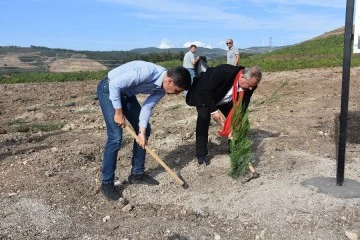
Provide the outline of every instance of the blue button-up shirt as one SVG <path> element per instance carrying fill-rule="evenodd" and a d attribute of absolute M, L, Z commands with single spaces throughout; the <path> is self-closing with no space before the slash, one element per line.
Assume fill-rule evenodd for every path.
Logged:
<path fill-rule="evenodd" d="M 166 93 L 162 86 L 163 79 L 166 73 L 166 69 L 155 64 L 143 61 L 133 61 L 122 65 L 112 70 L 108 73 L 109 83 L 109 97 L 112 102 L 113 107 L 116 109 L 122 109 L 121 100 L 121 95 L 132 96 L 139 94 L 150 94 L 143 103 L 139 118 L 139 127 L 147 127 L 151 112 L 155 105 L 164 97 Z"/>

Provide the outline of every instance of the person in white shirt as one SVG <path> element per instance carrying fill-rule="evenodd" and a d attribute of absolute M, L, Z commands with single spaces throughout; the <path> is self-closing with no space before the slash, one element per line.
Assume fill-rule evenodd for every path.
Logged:
<path fill-rule="evenodd" d="M 231 64 L 232 65 L 237 66 L 240 59 L 240 54 L 238 49 L 234 46 L 233 41 L 232 39 L 227 39 L 226 44 L 228 46 L 227 57 L 227 64 Z"/>
<path fill-rule="evenodd" d="M 195 76 L 195 68 L 196 64 L 200 59 L 199 55 L 195 57 L 195 54 L 197 50 L 197 46 L 193 44 L 190 47 L 188 52 L 184 55 L 183 62 L 183 67 L 187 69 L 189 72 L 191 76 L 191 84 L 193 83 L 193 79 Z M 188 91 L 185 91 L 185 97 Z"/>

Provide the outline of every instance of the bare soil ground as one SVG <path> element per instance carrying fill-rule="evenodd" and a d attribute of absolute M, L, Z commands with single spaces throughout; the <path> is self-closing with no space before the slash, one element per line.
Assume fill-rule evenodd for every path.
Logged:
<path fill-rule="evenodd" d="M 250 105 L 251 138 L 253 142 L 254 166 L 261 176 L 243 184 L 248 175 L 235 180 L 227 175 L 231 161 L 226 151 L 226 140 L 217 136 L 219 128 L 215 123 L 210 128 L 210 147 L 211 165 L 201 167 L 195 162 L 194 151 L 196 110 L 185 104 L 183 95 L 165 97 L 155 108 L 151 118 L 152 132 L 149 145 L 175 172 L 179 171 L 189 185 L 189 189 L 184 189 L 149 155 L 146 160 L 147 172 L 161 182 L 159 186 L 152 187 L 140 185 L 119 185 L 128 204 L 106 201 L 99 192 L 102 153 L 106 135 L 103 121 L 95 94 L 98 81 L 55 83 L 0 85 L 0 126 L 8 131 L 0 136 L 0 239 L 165 239 L 169 240 L 216 239 L 335 239 L 356 239 L 360 233 L 360 199 L 344 195 L 328 194 L 310 183 L 322 178 L 324 185 L 353 192 L 347 187 L 351 182 L 358 189 L 360 157 L 360 95 L 359 68 L 351 69 L 351 75 L 347 149 L 344 187 L 335 186 L 338 118 L 340 107 L 342 68 L 330 68 L 271 73 L 264 73 L 264 77 L 253 97 L 254 104 Z M 129 173 L 132 143 L 132 137 L 126 133 L 123 147 L 119 154 L 117 173 L 120 182 L 126 179 Z M 34 131 L 36 123 L 49 124 L 53 121 L 63 121 L 67 123 L 61 130 L 49 131 Z"/>

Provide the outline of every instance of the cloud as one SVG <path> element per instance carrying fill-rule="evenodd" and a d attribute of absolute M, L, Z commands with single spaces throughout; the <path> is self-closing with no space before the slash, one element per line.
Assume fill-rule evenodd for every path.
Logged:
<path fill-rule="evenodd" d="M 192 45 L 193 44 L 197 46 L 198 47 L 208 48 L 211 49 L 213 48 L 211 44 L 209 43 L 211 42 L 207 43 L 207 44 L 201 41 L 188 41 L 184 43 L 183 46 L 185 48 L 189 48 L 191 44 Z"/>
<path fill-rule="evenodd" d="M 227 7 L 220 1 L 214 1 L 210 3 L 204 0 L 198 0 L 197 5 L 202 7 L 196 7 L 192 1 L 184 0 L 180 2 L 160 0 L 148 2 L 144 0 L 103 0 L 101 1 L 113 2 L 121 5 L 125 5 L 130 8 L 130 14 L 139 19 L 153 20 L 152 25 L 157 26 L 163 26 L 181 29 L 232 29 L 236 30 L 241 29 L 246 30 L 279 29 L 286 25 L 286 18 L 290 18 L 293 15 L 301 16 L 300 12 L 300 8 L 307 7 L 314 7 L 326 9 L 337 8 L 346 8 L 345 0 L 247 0 L 248 4 L 255 4 L 245 11 L 243 9 L 236 7 L 235 0 L 231 0 L 233 7 Z M 325 15 L 317 11 L 307 14 L 301 14 L 304 18 L 299 20 L 295 26 L 290 27 L 302 27 L 305 22 L 309 22 L 308 17 L 321 19 L 325 22 L 335 22 L 329 14 Z M 276 18 L 273 17 L 274 11 L 281 15 Z M 254 11 L 250 8 L 256 8 L 256 14 L 250 14 Z M 267 12 L 273 12 L 273 14 L 264 14 Z"/>
<path fill-rule="evenodd" d="M 173 37 L 173 46 L 166 42 L 161 42 L 160 47 L 165 48 L 181 45 L 190 36 L 185 33 L 179 36 L 175 36 L 181 32 L 196 32 L 199 36 L 207 34 L 211 31 L 214 35 L 209 37 L 212 41 L 219 42 L 219 36 L 229 36 L 229 31 L 233 32 L 232 37 L 237 38 L 241 31 L 242 44 L 253 44 L 254 40 L 247 40 L 256 36 L 258 41 L 260 34 L 272 35 L 276 33 L 280 34 L 279 38 L 284 39 L 292 38 L 295 34 L 298 36 L 315 36 L 322 33 L 342 26 L 344 22 L 344 16 L 339 15 L 339 11 L 346 8 L 346 0 L 244 0 L 244 7 L 238 5 L 238 1 L 232 0 L 228 0 L 226 4 L 221 0 L 212 1 L 198 0 L 195 6 L 191 0 L 176 1 L 156 0 L 151 1 L 139 0 L 98 0 L 101 1 L 114 3 L 126 7 L 128 15 L 131 15 L 140 22 L 146 21 L 147 28 L 162 29 L 171 29 L 167 33 Z M 205 44 L 207 38 L 200 41 L 189 41 L 184 43 L 182 47 L 187 47 L 192 43 L 202 47 L 207 47 L 212 48 L 211 44 Z M 226 48 L 226 46 L 214 44 L 217 47 Z M 302 41 L 306 39 L 298 39 L 295 41 Z"/>
<path fill-rule="evenodd" d="M 199 41 L 187 41 L 189 42 L 185 42 L 183 45 L 183 47 L 188 47 L 186 48 L 191 47 L 189 46 L 193 44 L 196 45 L 198 47 L 205 47 L 205 44 L 203 42 Z"/>
<path fill-rule="evenodd" d="M 166 38 L 165 38 L 160 41 L 160 45 L 157 47 L 161 49 L 166 49 L 171 48 L 171 45 L 168 39 Z"/>
<path fill-rule="evenodd" d="M 232 27 L 236 23 L 241 23 L 245 22 L 249 25 L 257 24 L 256 18 L 249 17 L 239 14 L 240 11 L 233 9 L 230 11 L 220 3 L 216 2 L 209 3 L 208 1 L 201 0 L 195 5 L 202 6 L 197 8 L 192 1 L 183 1 L 179 2 L 162 0 L 152 1 L 149 3 L 148 1 L 140 0 L 135 1 L 131 0 L 101 0 L 105 2 L 111 2 L 122 5 L 125 5 L 131 9 L 130 13 L 139 18 L 150 19 L 154 19 L 158 18 L 159 21 L 168 24 L 182 25 L 190 22 L 194 28 L 204 27 L 209 28 L 213 28 L 215 25 L 226 28 Z M 194 27 L 194 21 L 196 22 Z"/>

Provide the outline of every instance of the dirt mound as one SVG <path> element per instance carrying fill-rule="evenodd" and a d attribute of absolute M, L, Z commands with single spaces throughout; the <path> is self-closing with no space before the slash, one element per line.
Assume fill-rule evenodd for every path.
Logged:
<path fill-rule="evenodd" d="M 253 141 L 254 166 L 261 176 L 246 183 L 241 183 L 249 176 L 244 176 L 237 180 L 232 179 L 227 175 L 230 165 L 230 161 L 225 140 L 217 135 L 219 128 L 214 122 L 209 129 L 211 165 L 199 166 L 195 160 L 195 128 L 196 110 L 185 104 L 183 95 L 167 96 L 155 107 L 151 118 L 152 132 L 149 145 L 171 169 L 180 173 L 190 186 L 186 190 L 181 187 L 148 155 L 146 165 L 148 173 L 160 181 L 160 185 L 153 187 L 138 185 L 119 185 L 128 204 L 107 202 L 99 193 L 102 153 L 105 141 L 105 127 L 95 94 L 98 81 L 1 85 L 0 126 L 7 130 L 7 134 L 0 135 L 0 238 L 7 239 L 163 239 L 171 240 L 180 239 L 307 239 L 355 239 L 360 233 L 360 199 L 333 195 L 319 191 L 319 187 L 311 184 L 320 177 L 327 186 L 349 191 L 348 182 L 359 186 L 359 122 L 360 82 L 356 80 L 360 72 L 360 67 L 351 70 L 349 113 L 349 126 L 344 187 L 335 187 L 337 126 L 340 106 L 342 72 L 340 68 L 331 68 L 268 73 L 264 73 L 264 78 L 254 94 L 250 113 L 251 131 L 250 136 Z M 126 133 L 116 166 L 119 183 L 126 179 L 130 170 L 132 138 Z M 38 130 L 40 125 L 49 125 L 61 122 L 63 128 L 47 132 Z M 26 132 L 13 131 L 23 125 L 27 126 Z"/>
<path fill-rule="evenodd" d="M 62 59 L 53 61 L 49 66 L 49 71 L 52 72 L 65 72 L 84 71 L 93 71 L 106 70 L 106 67 L 100 63 L 96 61 L 88 59 L 74 59 L 68 58 L 70 59 Z"/>
<path fill-rule="evenodd" d="M 62 59 L 58 59 L 55 57 L 46 57 L 42 56 L 37 52 L 30 53 L 14 53 L 0 54 L 0 68 L 4 70 L 14 68 L 24 70 L 37 70 L 55 72 L 63 72 L 86 71 L 93 71 L 106 70 L 106 66 L 96 61 L 84 58 L 87 56 L 80 54 L 75 54 L 70 58 Z"/>
<path fill-rule="evenodd" d="M 25 54 L 12 53 L 8 53 L 10 54 L 0 54 L 0 68 L 18 68 L 26 70 L 35 69 L 36 69 L 36 66 L 32 65 L 29 63 L 24 62 L 19 59 L 20 56 L 29 56 Z"/>

